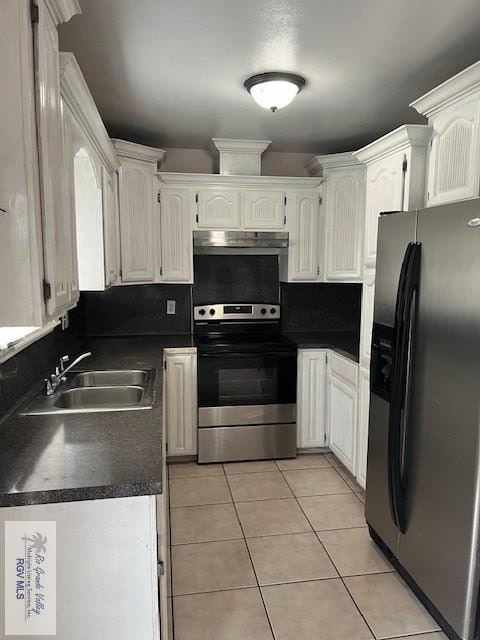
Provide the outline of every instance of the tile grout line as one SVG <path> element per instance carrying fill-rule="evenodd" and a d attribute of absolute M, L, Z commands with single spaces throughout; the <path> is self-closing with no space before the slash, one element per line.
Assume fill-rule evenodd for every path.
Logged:
<path fill-rule="evenodd" d="M 338 575 L 338 576 L 347 592 L 355 607 L 364 621 L 371 634 L 374 639 L 378 640 L 372 629 L 368 623 L 365 617 L 359 608 L 353 597 L 347 587 L 336 565 L 328 551 L 315 530 L 314 529 L 314 533 L 319 541 L 324 550 Z M 309 519 L 307 515 L 303 509 L 301 504 L 296 495 L 295 498 L 298 505 L 304 515 L 312 528 L 313 528 L 312 524 Z M 290 486 L 287 479 L 285 477 L 285 482 Z"/>
<path fill-rule="evenodd" d="M 239 517 L 236 505 L 227 475 L 227 484 L 232 500 L 234 510 L 242 532 L 245 545 L 252 567 L 257 584 L 257 588 L 261 598 L 265 613 L 272 636 L 272 640 L 277 640 L 273 629 L 272 623 L 270 619 L 264 598 L 260 585 L 257 573 L 246 538 L 245 533 L 240 517 Z"/>

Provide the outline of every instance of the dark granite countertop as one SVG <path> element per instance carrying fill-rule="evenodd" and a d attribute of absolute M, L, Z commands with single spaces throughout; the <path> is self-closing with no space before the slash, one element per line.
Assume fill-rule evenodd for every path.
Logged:
<path fill-rule="evenodd" d="M 355 362 L 359 363 L 359 334 L 354 332 L 284 332 L 283 334 L 297 344 L 298 348 L 306 348 L 330 349 Z"/>
<path fill-rule="evenodd" d="M 195 346 L 192 336 L 165 336 L 86 339 L 82 347 L 93 352 L 93 356 L 84 362 L 83 368 L 116 368 L 156 368 L 155 395 L 153 407 L 145 410 L 54 415 L 20 416 L 15 412 L 0 425 L 0 506 L 10 506 L 153 494 L 162 493 L 162 362 L 164 349 Z M 40 388 L 40 384 L 28 395 L 34 395 Z"/>

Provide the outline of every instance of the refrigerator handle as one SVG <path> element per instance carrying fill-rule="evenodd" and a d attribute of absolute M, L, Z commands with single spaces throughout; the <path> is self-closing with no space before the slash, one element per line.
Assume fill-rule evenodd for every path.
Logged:
<path fill-rule="evenodd" d="M 407 246 L 400 274 L 395 310 L 395 319 L 392 362 L 392 380 L 389 417 L 388 446 L 388 475 L 390 504 L 393 520 L 400 531 L 404 533 L 406 529 L 406 508 L 405 483 L 402 477 L 402 459 L 406 434 L 402 427 L 402 418 L 407 395 L 412 313 L 413 303 L 418 290 L 420 274 L 421 243 L 411 242 Z"/>

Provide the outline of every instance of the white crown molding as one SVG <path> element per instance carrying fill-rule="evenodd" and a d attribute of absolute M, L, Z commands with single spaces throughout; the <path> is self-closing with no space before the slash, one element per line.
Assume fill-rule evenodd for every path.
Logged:
<path fill-rule="evenodd" d="M 255 153 L 262 154 L 270 145 L 272 141 L 268 140 L 248 140 L 234 139 L 212 138 L 212 149 L 218 153 L 223 152 L 248 153 L 248 154 Z"/>
<path fill-rule="evenodd" d="M 162 149 L 147 146 L 119 139 L 111 139 L 112 143 L 118 156 L 136 160 L 158 163 L 159 167 L 166 157 L 166 151 Z"/>
<path fill-rule="evenodd" d="M 432 127 L 428 125 L 413 125 L 409 124 L 401 126 L 359 150 L 354 152 L 353 155 L 357 159 L 367 165 L 398 152 L 414 147 L 424 148 L 428 143 L 431 137 L 432 131 Z"/>
<path fill-rule="evenodd" d="M 480 61 L 478 61 L 414 101 L 410 104 L 417 112 L 428 117 L 462 100 L 472 94 L 479 93 L 480 98 Z"/>
<path fill-rule="evenodd" d="M 271 176 L 252 176 L 188 173 L 158 172 L 157 174 L 161 183 L 165 186 L 176 185 L 180 185 L 194 187 L 237 187 L 235 188 L 248 187 L 266 188 L 271 187 L 277 189 L 317 189 L 322 183 L 324 178 L 314 177 L 293 177 Z"/>
<path fill-rule="evenodd" d="M 113 147 L 100 115 L 75 57 L 73 53 L 60 52 L 59 56 L 60 70 L 60 84 L 62 98 L 70 110 L 92 146 L 111 171 L 116 171 L 120 166 Z"/>
<path fill-rule="evenodd" d="M 358 167 L 362 164 L 358 159 L 353 156 L 353 152 L 346 152 L 340 153 L 314 156 L 307 164 L 305 168 L 311 176 L 321 176 L 325 170 L 343 167 Z"/>
<path fill-rule="evenodd" d="M 77 0 L 45 0 L 45 3 L 56 25 L 68 22 L 73 16 L 81 13 L 81 8 Z"/>

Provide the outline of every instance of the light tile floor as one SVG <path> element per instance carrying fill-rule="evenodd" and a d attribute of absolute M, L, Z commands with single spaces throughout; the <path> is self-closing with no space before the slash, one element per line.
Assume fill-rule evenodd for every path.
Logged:
<path fill-rule="evenodd" d="M 332 454 L 305 454 L 295 460 L 205 465 L 174 463 L 169 466 L 171 528 L 172 584 L 175 640 L 366 640 L 394 638 L 400 640 L 447 640 L 436 624 L 370 539 L 364 516 L 364 493 L 353 477 Z"/>

